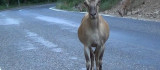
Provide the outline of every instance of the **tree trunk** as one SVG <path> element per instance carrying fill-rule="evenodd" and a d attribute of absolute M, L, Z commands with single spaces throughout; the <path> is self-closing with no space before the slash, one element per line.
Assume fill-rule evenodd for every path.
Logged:
<path fill-rule="evenodd" d="M 9 4 L 6 4 L 7 9 L 9 6 Z"/>
<path fill-rule="evenodd" d="M 20 6 L 20 0 L 18 0 L 18 6 Z"/>
<path fill-rule="evenodd" d="M 5 0 L 5 4 L 8 9 L 9 6 L 9 0 Z"/>

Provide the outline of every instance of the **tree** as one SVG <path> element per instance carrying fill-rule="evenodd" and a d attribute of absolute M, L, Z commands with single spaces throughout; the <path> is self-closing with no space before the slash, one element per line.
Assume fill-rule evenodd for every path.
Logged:
<path fill-rule="evenodd" d="M 18 0 L 18 6 L 20 6 L 20 0 Z"/>

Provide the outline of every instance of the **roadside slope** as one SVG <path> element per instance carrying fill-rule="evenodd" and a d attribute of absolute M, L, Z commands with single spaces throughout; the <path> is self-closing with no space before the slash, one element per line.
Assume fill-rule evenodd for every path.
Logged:
<path fill-rule="evenodd" d="M 142 1 L 138 0 L 135 0 L 134 4 L 133 2 L 132 4 L 133 6 L 132 11 L 133 9 L 132 14 L 133 12 L 132 16 L 130 11 L 129 11 L 127 16 L 125 17 L 133 17 L 139 19 L 143 19 L 141 18 L 152 20 L 160 21 L 160 7 L 159 3 L 160 5 L 160 0 L 140 0 Z M 120 3 L 119 4 L 113 7 L 111 8 L 113 9 L 107 10 L 103 13 L 108 14 L 119 16 L 117 12 L 116 12 L 118 8 L 119 10 Z M 142 3 L 143 2 L 145 3 Z"/>

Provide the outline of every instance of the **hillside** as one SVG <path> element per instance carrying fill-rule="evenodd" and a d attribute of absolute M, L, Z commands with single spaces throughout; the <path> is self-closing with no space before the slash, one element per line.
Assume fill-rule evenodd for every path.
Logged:
<path fill-rule="evenodd" d="M 131 5 L 133 5 L 132 10 L 132 15 L 130 11 L 128 13 L 125 17 L 130 17 L 138 19 L 147 19 L 151 20 L 160 21 L 160 0 L 135 0 L 133 4 L 132 2 Z M 120 3 L 115 6 L 111 8 L 113 9 L 107 10 L 104 12 L 102 13 L 109 14 L 119 16 L 119 14 L 117 12 L 118 8 L 119 10 Z"/>

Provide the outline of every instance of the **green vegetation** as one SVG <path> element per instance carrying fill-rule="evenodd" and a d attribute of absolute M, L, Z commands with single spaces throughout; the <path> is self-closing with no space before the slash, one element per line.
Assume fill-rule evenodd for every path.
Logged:
<path fill-rule="evenodd" d="M 16 7 L 20 6 L 24 6 L 36 4 L 41 4 L 53 2 L 56 2 L 58 0 L 0 0 L 0 10 L 5 9 Z"/>
<path fill-rule="evenodd" d="M 68 10 L 74 10 L 74 8 L 72 7 L 76 6 L 74 5 L 83 1 L 81 0 L 59 0 L 58 2 L 57 0 L 56 8 Z"/>
<path fill-rule="evenodd" d="M 83 0 L 59 0 L 56 6 L 56 8 L 68 10 L 74 10 L 75 3 L 76 4 L 82 3 L 85 1 Z M 120 3 L 118 2 L 122 0 L 101 0 L 100 12 L 101 11 L 102 11 L 110 9 L 115 5 L 118 3 Z"/>
<path fill-rule="evenodd" d="M 14 5 L 7 7 L 5 5 L 1 5 L 0 8 L 0 10 L 11 8 L 17 7 L 19 6 Z"/>
<path fill-rule="evenodd" d="M 56 7 L 56 8 L 68 10 L 77 10 L 74 8 L 76 4 L 82 3 L 85 1 L 83 0 L 0 0 L 0 10 L 3 9 L 11 8 L 20 6 L 24 6 L 36 4 L 40 4 L 53 2 L 57 2 Z M 102 11 L 110 9 L 120 1 L 121 0 L 101 0 L 101 4 L 100 9 Z"/>
<path fill-rule="evenodd" d="M 121 1 L 122 0 L 102 0 L 101 3 L 100 10 L 102 11 L 109 10 L 110 9 Z"/>

